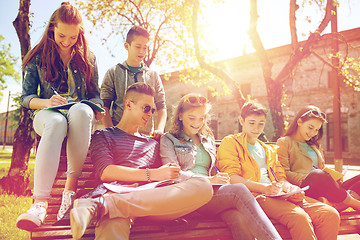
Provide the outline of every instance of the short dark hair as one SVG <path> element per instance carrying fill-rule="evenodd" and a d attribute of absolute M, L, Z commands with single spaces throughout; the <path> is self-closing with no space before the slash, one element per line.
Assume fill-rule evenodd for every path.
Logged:
<path fill-rule="evenodd" d="M 128 98 L 129 93 L 134 92 L 148 95 L 154 97 L 155 93 L 155 91 L 153 87 L 148 84 L 142 82 L 138 82 L 129 86 L 126 91 L 124 98 L 124 100 Z"/>
<path fill-rule="evenodd" d="M 134 38 L 134 36 L 142 36 L 148 39 L 150 39 L 150 35 L 148 31 L 144 28 L 140 26 L 133 26 L 128 32 L 127 34 L 126 41 L 130 45 Z"/>
<path fill-rule="evenodd" d="M 241 115 L 240 116 L 244 119 L 249 116 L 254 114 L 257 115 L 263 115 L 266 117 L 268 110 L 261 104 L 257 102 L 253 101 L 247 101 L 242 107 L 241 111 Z"/>

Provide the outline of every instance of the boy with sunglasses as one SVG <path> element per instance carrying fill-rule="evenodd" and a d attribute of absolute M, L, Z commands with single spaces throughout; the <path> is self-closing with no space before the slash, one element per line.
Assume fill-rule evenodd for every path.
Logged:
<path fill-rule="evenodd" d="M 102 121 L 105 127 L 109 127 L 116 126 L 120 120 L 124 110 L 123 99 L 125 91 L 131 84 L 138 82 L 143 82 L 148 84 L 154 88 L 155 92 L 154 98 L 157 111 L 157 119 L 155 129 L 154 126 L 153 119 L 144 127 L 140 129 L 142 133 L 153 135 L 154 139 L 159 139 L 164 130 L 167 117 L 164 88 L 158 73 L 148 68 L 143 61 L 148 52 L 149 34 L 146 29 L 139 26 L 133 26 L 129 31 L 124 45 L 126 50 L 128 51 L 128 58 L 123 64 L 119 63 L 106 72 L 101 88 L 101 98 L 104 103 L 104 108 L 106 112 L 105 116 Z"/>
<path fill-rule="evenodd" d="M 340 221 L 339 213 L 333 207 L 308 197 L 305 197 L 303 193 L 294 194 L 287 197 L 278 197 L 272 196 L 281 193 L 292 192 L 300 188 L 292 184 L 287 181 L 284 169 L 278 159 L 276 148 L 277 147 L 265 144 L 257 139 L 265 128 L 267 109 L 260 104 L 255 102 L 246 102 L 242 108 L 239 121 L 242 126 L 242 133 L 228 136 L 223 139 L 220 145 L 216 156 L 217 160 L 216 165 L 220 171 L 228 173 L 230 177 L 231 183 L 244 183 L 254 195 L 262 208 L 269 218 L 275 219 L 288 228 L 293 240 L 313 239 L 336 240 Z"/>
<path fill-rule="evenodd" d="M 154 90 L 150 85 L 143 83 L 135 83 L 127 89 L 124 100 L 124 113 L 119 123 L 114 127 L 97 130 L 93 135 L 90 147 L 91 158 L 94 163 L 96 177 L 103 182 L 117 182 L 124 185 L 139 185 L 150 182 L 174 179 L 175 184 L 127 193 L 108 193 L 96 198 L 75 199 L 74 206 L 70 213 L 71 229 L 74 239 L 80 239 L 91 221 L 97 221 L 95 232 L 96 239 L 128 239 L 132 221 L 137 217 L 147 217 L 151 219 L 169 220 L 178 218 L 195 210 L 208 202 L 212 196 L 212 188 L 210 182 L 206 179 L 201 177 L 180 175 L 180 167 L 171 163 L 161 166 L 159 143 L 155 140 L 139 133 L 139 127 L 145 126 L 154 111 Z"/>

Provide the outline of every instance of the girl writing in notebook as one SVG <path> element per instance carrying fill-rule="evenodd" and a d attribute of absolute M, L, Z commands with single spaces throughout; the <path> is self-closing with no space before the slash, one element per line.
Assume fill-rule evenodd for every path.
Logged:
<path fill-rule="evenodd" d="M 290 125 L 284 137 L 277 140 L 278 150 L 278 157 L 285 170 L 288 181 L 301 187 L 306 186 L 310 186 L 309 190 L 304 193 L 308 196 L 317 199 L 324 197 L 340 211 L 350 206 L 357 210 L 360 210 L 359 192 L 360 188 L 360 178 L 357 176 L 341 184 L 333 179 L 330 174 L 324 171 L 325 165 L 324 155 L 320 143 L 323 136 L 323 126 L 326 121 L 326 114 L 321 111 L 317 106 L 308 106 L 303 108 L 299 111 Z"/>
<path fill-rule="evenodd" d="M 58 215 L 58 219 L 62 218 L 74 200 L 78 177 L 81 175 L 82 167 L 87 155 L 91 134 L 95 119 L 101 119 L 104 114 L 97 111 L 95 113 L 89 105 L 82 103 L 73 104 L 70 109 L 62 111 L 44 109 L 72 102 L 79 102 L 85 99 L 101 106 L 102 102 L 99 95 L 97 66 L 94 55 L 89 51 L 84 32 L 83 22 L 79 11 L 68 2 L 63 2 L 60 7 L 52 14 L 41 41 L 25 56 L 23 63 L 24 76 L 21 99 L 22 106 L 31 110 L 33 119 L 33 126 L 35 131 L 41 138 L 37 151 L 35 163 L 34 184 L 33 198 L 34 202 L 29 210 L 17 218 L 17 227 L 29 231 L 43 223 L 46 213 L 52 187 L 58 168 L 62 143 L 67 136 L 67 158 L 68 162 L 66 183 L 62 198 L 62 203 Z"/>
<path fill-rule="evenodd" d="M 189 94 L 182 97 L 177 107 L 175 113 L 170 131 L 161 137 L 160 146 L 160 152 L 163 164 L 170 163 L 175 163 L 180 166 L 183 175 L 189 175 L 190 176 L 194 174 L 206 177 L 213 185 L 214 191 L 214 195 L 211 201 L 198 210 L 201 214 L 209 216 L 219 215 L 223 221 L 227 223 L 232 233 L 234 239 L 282 239 L 253 196 L 247 188 L 242 184 L 230 184 L 230 179 L 228 174 L 219 172 L 212 174 L 212 170 L 215 162 L 216 150 L 213 134 L 207 124 L 208 116 L 210 105 L 204 96 L 197 94 Z"/>

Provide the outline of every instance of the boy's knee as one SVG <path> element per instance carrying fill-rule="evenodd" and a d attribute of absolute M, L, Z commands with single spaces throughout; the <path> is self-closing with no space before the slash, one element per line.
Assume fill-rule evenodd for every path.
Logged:
<path fill-rule="evenodd" d="M 340 215 L 338 211 L 333 207 L 330 206 L 326 204 L 325 203 L 324 210 L 320 212 L 322 213 L 321 216 L 323 221 L 328 223 L 332 225 L 333 226 L 339 226 L 340 222 Z"/>
<path fill-rule="evenodd" d="M 104 218 L 100 220 L 100 222 L 99 226 L 95 228 L 95 240 L 110 240 L 114 239 L 125 240 L 129 239 L 131 223 L 131 220 L 127 218 L 119 218 L 109 219 L 108 217 L 104 217 Z"/>
<path fill-rule="evenodd" d="M 294 212 L 289 214 L 286 215 L 288 216 L 284 216 L 288 218 L 287 221 L 287 227 L 290 228 L 296 227 L 301 228 L 305 228 L 310 225 L 312 221 L 310 217 L 303 209 L 300 208 L 294 209 Z"/>
<path fill-rule="evenodd" d="M 191 181 L 196 187 L 195 192 L 196 190 L 196 194 L 200 197 L 196 200 L 199 200 L 199 202 L 204 202 L 204 204 L 210 201 L 213 195 L 213 190 L 211 182 L 207 179 L 202 177 L 193 176 L 192 178 L 187 181 Z"/>

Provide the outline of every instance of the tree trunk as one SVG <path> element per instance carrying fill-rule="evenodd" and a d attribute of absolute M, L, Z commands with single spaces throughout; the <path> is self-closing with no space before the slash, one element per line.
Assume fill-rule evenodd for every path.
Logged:
<path fill-rule="evenodd" d="M 262 66 L 263 74 L 267 92 L 267 97 L 270 111 L 274 128 L 274 135 L 272 141 L 274 141 L 282 136 L 285 127 L 284 123 L 284 119 L 282 111 L 281 104 L 283 93 L 283 82 L 272 80 L 272 67 L 273 65 L 270 61 L 265 50 L 257 31 L 257 20 L 258 16 L 257 9 L 257 0 L 251 0 L 250 3 L 251 8 L 250 11 L 250 24 L 249 35 L 252 42 L 254 48 L 258 56 Z"/>
<path fill-rule="evenodd" d="M 276 77 L 272 79 L 272 64 L 269 60 L 256 28 L 258 15 L 257 10 L 257 0 L 250 0 L 250 27 L 249 34 L 254 47 L 262 65 L 263 73 L 267 91 L 267 96 L 275 133 L 273 139 L 273 141 L 282 136 L 282 134 L 285 128 L 282 110 L 282 98 L 284 89 L 283 85 L 290 75 L 293 70 L 301 60 L 310 55 L 310 49 L 316 42 L 320 40 L 320 35 L 329 23 L 331 15 L 331 12 L 334 0 L 327 0 L 326 7 L 325 16 L 315 32 L 313 32 L 301 47 L 298 43 L 296 32 L 295 17 L 295 12 L 297 9 L 296 1 L 292 0 L 290 2 L 290 25 L 292 45 L 294 52 L 290 57 L 288 61 Z"/>
<path fill-rule="evenodd" d="M 29 179 L 28 164 L 30 152 L 32 146 L 34 142 L 34 138 L 31 133 L 32 133 L 32 122 L 26 109 L 22 108 L 20 115 L 19 121 L 19 125 L 15 133 L 13 147 L 13 152 L 11 161 L 11 165 L 7 176 L 2 178 L 0 182 L 2 187 L 5 192 L 18 195 L 31 195 L 31 191 L 28 189 L 29 183 Z"/>
<path fill-rule="evenodd" d="M 9 170 L 8 175 L 0 180 L 0 184 L 7 193 L 13 193 L 17 195 L 30 195 L 31 191 L 28 189 L 29 181 L 28 162 L 31 148 L 34 142 L 34 138 L 32 135 L 32 121 L 26 109 L 22 108 L 21 110 L 18 127 L 15 133 L 13 146 L 13 150 L 10 169 Z M 30 29 L 29 14 L 30 0 L 20 0 L 19 12 L 13 23 L 17 33 L 20 42 L 22 59 L 30 49 L 30 42 L 29 27 Z"/>

